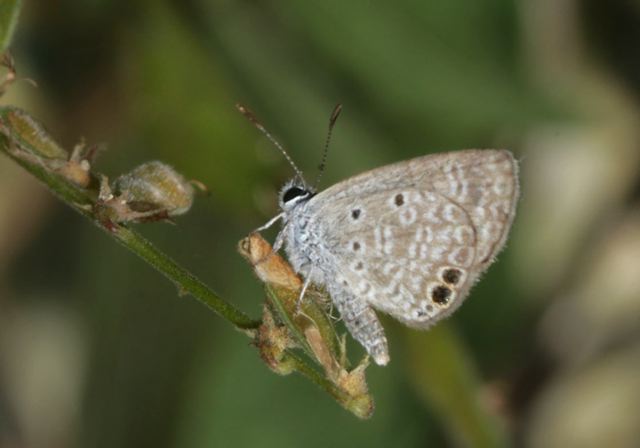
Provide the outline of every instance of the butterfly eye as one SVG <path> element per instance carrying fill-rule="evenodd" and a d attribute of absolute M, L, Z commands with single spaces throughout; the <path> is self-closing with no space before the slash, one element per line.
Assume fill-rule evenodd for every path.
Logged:
<path fill-rule="evenodd" d="M 286 203 L 300 196 L 308 195 L 308 191 L 298 187 L 292 187 L 288 189 L 287 189 L 284 194 L 282 199 L 284 203 Z"/>

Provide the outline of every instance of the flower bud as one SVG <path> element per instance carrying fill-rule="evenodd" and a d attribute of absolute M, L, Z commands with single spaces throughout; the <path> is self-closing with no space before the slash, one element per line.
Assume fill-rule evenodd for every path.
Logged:
<path fill-rule="evenodd" d="M 11 106 L 0 108 L 0 132 L 4 133 L 10 140 L 11 147 L 10 151 L 16 157 L 30 163 L 37 164 L 48 171 L 62 176 L 73 184 L 82 188 L 87 188 L 91 180 L 90 171 L 91 167 L 90 160 L 95 153 L 94 148 L 87 150 L 83 141 L 75 147 L 71 155 L 55 141 L 51 137 L 42 124 L 22 110 Z"/>
<path fill-rule="evenodd" d="M 154 209 L 161 209 L 166 210 L 169 216 L 175 216 L 183 214 L 189 210 L 193 203 L 194 191 L 192 184 L 170 166 L 159 161 L 150 161 L 139 166 L 129 173 L 121 176 L 114 181 L 114 193 L 133 207 L 137 205 Z"/>
<path fill-rule="evenodd" d="M 192 184 L 170 166 L 158 161 L 153 161 L 142 164 L 129 173 L 120 176 L 110 186 L 107 177 L 102 177 L 100 192 L 96 212 L 98 218 L 104 222 L 145 222 L 163 220 L 186 213 L 193 203 L 194 191 Z"/>

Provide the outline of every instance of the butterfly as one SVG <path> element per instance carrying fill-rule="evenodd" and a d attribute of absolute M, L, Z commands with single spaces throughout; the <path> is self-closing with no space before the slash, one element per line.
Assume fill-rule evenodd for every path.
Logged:
<path fill-rule="evenodd" d="M 280 148 L 296 171 L 296 177 L 286 184 L 279 194 L 280 213 L 258 230 L 262 230 L 282 219 L 282 229 L 273 245 L 276 252 L 283 244 L 292 268 L 304 278 L 301 299 L 310 283 L 325 286 L 347 329 L 380 366 L 389 362 L 387 338 L 375 310 L 387 313 L 412 328 L 426 329 L 456 310 L 468 295 L 471 288 L 504 246 L 514 218 L 519 195 L 518 164 L 511 152 L 505 150 L 477 149 L 431 154 L 377 168 L 344 180 L 320 192 L 305 182 L 301 173 L 284 150 L 244 107 L 240 109 Z M 337 106 L 331 118 L 327 143 L 341 107 Z"/>

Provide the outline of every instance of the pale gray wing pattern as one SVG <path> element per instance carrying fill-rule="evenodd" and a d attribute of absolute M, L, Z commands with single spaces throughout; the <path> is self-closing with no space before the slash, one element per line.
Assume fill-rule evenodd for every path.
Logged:
<path fill-rule="evenodd" d="M 332 223 L 340 230 L 341 236 L 329 246 L 341 277 L 352 292 L 377 309 L 381 310 L 414 327 L 425 327 L 454 310 L 464 299 L 469 288 L 477 276 L 475 269 L 476 240 L 473 225 L 467 214 L 458 206 L 437 193 L 412 189 L 404 189 L 399 191 L 374 193 L 363 199 L 351 209 L 351 213 Z M 334 204 L 341 208 L 349 205 L 343 199 Z"/>
<path fill-rule="evenodd" d="M 316 201 L 310 204 L 313 214 L 323 214 L 323 207 L 333 207 L 337 200 L 346 199 L 348 203 L 377 192 L 405 188 L 437 192 L 449 200 L 457 204 L 467 212 L 477 232 L 478 246 L 478 258 L 481 264 L 488 266 L 503 246 L 514 216 L 519 192 L 517 163 L 510 152 L 505 150 L 462 150 L 453 152 L 428 155 L 378 168 L 347 179 L 319 193 Z"/>
<path fill-rule="evenodd" d="M 513 217 L 518 192 L 516 164 L 509 152 L 492 150 L 469 150 L 426 156 L 377 169 L 346 180 L 319 194 L 322 200 L 312 202 L 322 205 L 314 210 L 314 216 L 331 217 L 332 240 L 328 246 L 354 292 L 365 297 L 371 305 L 413 326 L 427 326 L 453 311 L 463 300 L 472 284 L 486 268 L 503 245 Z M 443 281 L 446 273 L 454 282 Z"/>

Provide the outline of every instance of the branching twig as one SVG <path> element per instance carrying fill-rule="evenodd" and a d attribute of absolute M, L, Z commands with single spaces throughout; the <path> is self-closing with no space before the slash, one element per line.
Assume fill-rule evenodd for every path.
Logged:
<path fill-rule="evenodd" d="M 283 305 L 278 293 L 271 289 L 267 288 L 279 322 L 286 322 L 288 326 L 275 323 L 270 327 L 261 320 L 254 320 L 220 297 L 190 272 L 181 266 L 124 223 L 104 213 L 105 177 L 98 173 L 87 170 L 85 178 L 70 175 L 69 165 L 79 161 L 65 158 L 66 153 L 24 112 L 16 108 L 0 108 L 0 150 L 43 183 L 63 202 L 91 221 L 106 233 L 169 279 L 177 288 L 180 295 L 189 294 L 207 306 L 235 327 L 253 338 L 267 364 L 275 371 L 281 373 L 298 372 L 325 391 L 341 405 L 360 418 L 368 418 L 373 410 L 373 402 L 367 390 L 364 375 L 365 362 L 350 372 L 346 370 L 344 356 L 338 356 L 335 333 L 328 320 L 316 305 L 308 305 L 305 316 L 294 316 L 295 302 L 287 298 L 287 306 Z M 270 334 L 277 334 L 280 329 L 284 335 L 285 345 L 280 349 L 269 340 Z M 324 374 L 311 364 L 310 359 L 316 359 L 324 370 Z M 269 358 L 271 352 L 267 352 L 267 346 L 274 347 L 277 358 Z M 307 357 L 301 357 L 294 352 L 294 348 L 302 348 Z M 90 169 L 89 160 L 82 160 L 85 168 Z"/>
<path fill-rule="evenodd" d="M 255 329 L 260 325 L 260 321 L 252 319 L 229 303 L 221 298 L 202 282 L 132 229 L 113 222 L 109 227 L 104 226 L 93 214 L 92 207 L 98 198 L 94 191 L 76 187 L 60 176 L 49 171 L 43 166 L 15 155 L 8 136 L 0 134 L 0 150 L 45 184 L 59 199 L 90 220 L 109 235 L 165 276 L 177 286 L 181 294 L 188 293 L 207 306 L 240 330 L 248 330 Z"/>

